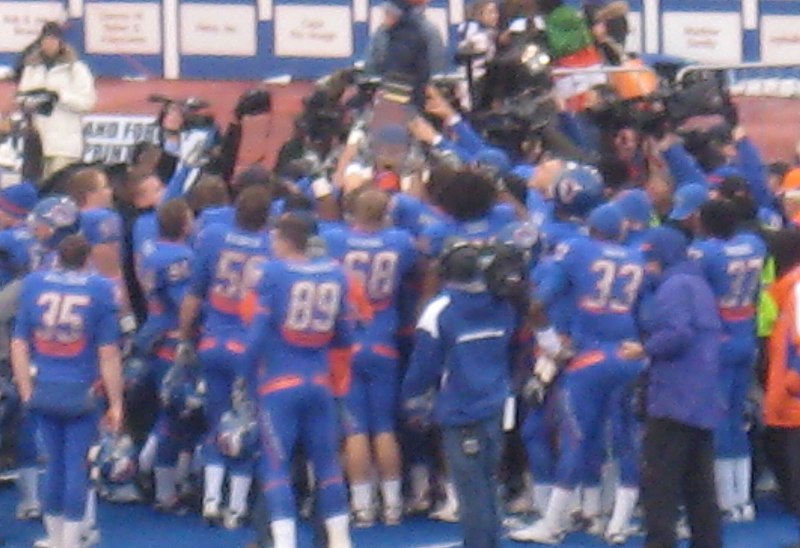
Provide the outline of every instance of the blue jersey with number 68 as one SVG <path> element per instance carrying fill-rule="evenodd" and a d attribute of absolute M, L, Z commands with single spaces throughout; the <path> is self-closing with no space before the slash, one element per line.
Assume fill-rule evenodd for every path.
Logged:
<path fill-rule="evenodd" d="M 565 241 L 556 248 L 553 258 L 553 264 L 546 274 L 547 279 L 542 283 L 555 298 L 571 299 L 574 316 L 570 324 L 570 336 L 576 349 L 580 351 L 599 344 L 639 338 L 635 317 L 644 277 L 644 261 L 640 252 L 616 243 L 582 237 Z"/>

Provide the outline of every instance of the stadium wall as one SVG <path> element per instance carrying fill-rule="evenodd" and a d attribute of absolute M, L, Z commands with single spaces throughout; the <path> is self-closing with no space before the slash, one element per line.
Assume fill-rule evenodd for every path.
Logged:
<path fill-rule="evenodd" d="M 303 79 L 314 78 L 362 58 L 371 32 L 380 21 L 380 0 L 208 0 L 204 2 L 177 0 L 3 0 L 0 4 L 0 64 L 13 64 L 15 54 L 33 40 L 46 20 L 66 20 L 68 40 L 80 50 L 98 76 L 140 79 L 266 79 L 286 75 Z M 800 2 L 788 0 L 631 0 L 629 49 L 640 52 L 670 54 L 708 63 L 769 62 L 800 62 Z M 452 42 L 458 24 L 463 20 L 466 0 L 431 0 L 427 13 L 448 42 Z"/>

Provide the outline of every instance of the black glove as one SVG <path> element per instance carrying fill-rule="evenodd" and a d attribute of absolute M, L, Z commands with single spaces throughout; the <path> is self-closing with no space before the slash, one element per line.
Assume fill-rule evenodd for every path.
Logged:
<path fill-rule="evenodd" d="M 246 116 L 252 116 L 270 112 L 271 108 L 271 96 L 267 90 L 254 89 L 247 92 L 240 97 L 234 111 L 236 119 L 240 119 Z"/>

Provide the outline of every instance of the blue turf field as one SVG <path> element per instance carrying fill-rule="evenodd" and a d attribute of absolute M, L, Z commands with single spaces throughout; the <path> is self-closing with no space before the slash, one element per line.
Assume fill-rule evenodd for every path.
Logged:
<path fill-rule="evenodd" d="M 242 547 L 253 537 L 247 529 L 234 532 L 207 528 L 197 516 L 175 517 L 160 516 L 145 506 L 124 506 L 101 503 L 99 517 L 103 538 L 99 548 L 171 548 L 186 547 L 197 548 Z M 402 526 L 391 528 L 379 526 L 366 530 L 357 530 L 354 534 L 356 548 L 442 548 L 458 546 L 458 526 L 418 519 L 405 522 Z M 763 503 L 760 507 L 760 517 L 755 523 L 726 526 L 725 548 L 779 548 L 783 545 L 797 540 L 797 529 L 790 517 L 779 512 L 775 504 Z M 0 530 L 7 540 L 8 548 L 28 548 L 43 532 L 42 525 L 34 522 L 18 522 L 12 518 L 16 497 L 13 487 L 0 490 Z M 563 547 L 567 548 L 607 546 L 600 541 L 584 535 L 571 535 Z M 304 527 L 300 547 L 310 546 L 310 532 Z M 642 545 L 642 539 L 633 539 L 625 546 L 638 547 Z M 534 546 L 506 541 L 504 547 Z"/>

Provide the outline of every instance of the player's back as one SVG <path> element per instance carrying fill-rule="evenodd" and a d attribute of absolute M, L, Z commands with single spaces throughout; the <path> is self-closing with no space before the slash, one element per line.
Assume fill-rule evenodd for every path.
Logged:
<path fill-rule="evenodd" d="M 613 343 L 638 337 L 635 315 L 644 279 L 644 260 L 639 252 L 616 243 L 588 238 L 582 238 L 568 242 L 569 249 L 566 253 L 564 269 L 571 281 L 576 315 L 572 324 L 572 338 L 578 348 L 586 348 L 602 343 Z"/>
<path fill-rule="evenodd" d="M 97 376 L 97 346 L 118 341 L 119 334 L 116 318 L 117 306 L 111 281 L 95 274 L 65 270 L 50 270 L 31 273 L 25 278 L 20 299 L 21 304 L 14 335 L 31 341 L 31 360 L 37 367 L 37 378 L 42 381 L 73 381 L 92 382 Z"/>
<path fill-rule="evenodd" d="M 235 208 L 232 204 L 205 208 L 195 220 L 194 229 L 195 234 L 199 234 L 204 229 L 215 224 L 222 224 L 226 226 L 235 226 Z"/>
<path fill-rule="evenodd" d="M 171 329 L 177 328 L 178 322 L 178 314 L 182 299 L 189 285 L 191 266 L 194 254 L 190 247 L 182 243 L 163 241 L 159 241 L 152 253 L 143 258 L 141 265 L 142 285 L 148 308 L 148 320 L 152 317 L 158 317 L 166 319 Z"/>
<path fill-rule="evenodd" d="M 105 244 L 110 243 L 119 243 L 122 238 L 122 220 L 119 214 L 111 209 L 103 208 L 94 208 L 81 211 L 80 220 L 80 231 L 91 245 Z"/>
<path fill-rule="evenodd" d="M 347 283 L 343 269 L 334 261 L 326 258 L 300 261 L 271 261 L 264 266 L 259 292 L 261 304 L 270 313 L 265 346 L 267 370 L 270 377 L 286 374 L 296 374 L 311 376 L 327 374 L 328 352 L 333 344 L 348 345 L 350 340 L 349 319 L 346 314 Z"/>
<path fill-rule="evenodd" d="M 223 224 L 213 224 L 202 231 L 195 242 L 195 262 L 192 268 L 191 290 L 193 294 L 206 300 L 205 330 L 214 332 L 234 330 L 238 331 L 244 329 L 241 317 L 242 305 L 245 295 L 258 285 L 261 276 L 262 266 L 268 259 L 270 252 L 269 234 L 266 230 L 250 231 L 237 226 L 230 227 Z"/>
<path fill-rule="evenodd" d="M 741 232 L 726 240 L 712 238 L 696 242 L 690 250 L 690 256 L 701 263 L 703 271 L 715 295 L 724 327 L 728 332 L 735 331 L 741 335 L 754 334 L 755 307 L 760 287 L 760 280 L 766 254 L 766 246 L 758 236 L 747 232 Z"/>
<path fill-rule="evenodd" d="M 0 289 L 16 278 L 28 272 L 32 268 L 34 239 L 29 229 L 23 225 L 0 230 Z"/>
<path fill-rule="evenodd" d="M 394 195 L 390 207 L 392 222 L 397 228 L 403 229 L 409 231 L 415 238 L 420 237 L 425 229 L 429 226 L 435 223 L 447 220 L 447 216 L 444 212 L 412 195 L 400 192 Z"/>
<path fill-rule="evenodd" d="M 506 204 L 497 204 L 483 217 L 466 221 L 460 221 L 449 219 L 436 222 L 423 229 L 422 238 L 423 246 L 428 254 L 435 257 L 440 254 L 449 240 L 456 239 L 476 244 L 483 244 L 490 243 L 496 235 L 511 223 L 515 222 L 516 218 L 513 208 Z"/>
<path fill-rule="evenodd" d="M 375 342 L 388 342 L 393 340 L 398 326 L 398 302 L 402 284 L 414 267 L 416 260 L 416 254 L 411 236 L 405 231 L 392 228 L 369 232 L 353 228 L 328 231 L 325 235 L 330 255 L 341 263 L 347 272 L 356 276 L 363 285 L 369 303 L 374 313 L 374 318 L 366 328 L 364 335 Z"/>

